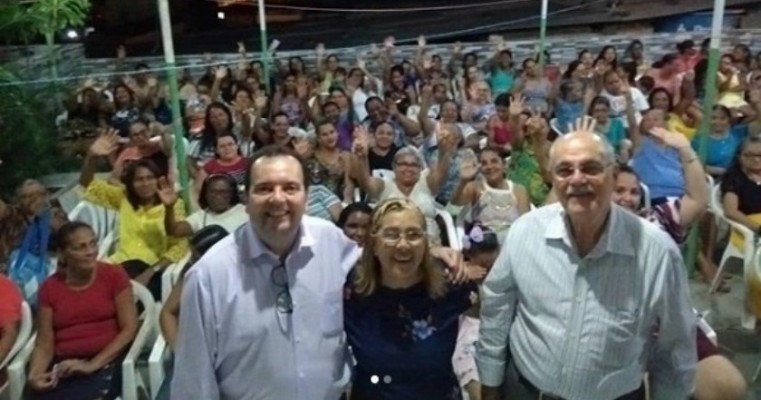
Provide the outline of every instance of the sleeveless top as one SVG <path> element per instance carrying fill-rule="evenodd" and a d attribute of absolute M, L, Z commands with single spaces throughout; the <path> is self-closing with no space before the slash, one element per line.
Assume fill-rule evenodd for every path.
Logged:
<path fill-rule="evenodd" d="M 507 189 L 492 188 L 486 181 L 482 182 L 484 191 L 472 208 L 471 213 L 471 220 L 480 222 L 485 226 L 489 228 L 497 234 L 499 243 L 503 242 L 512 223 L 520 216 L 517 204 L 517 199 L 513 193 L 514 183 L 506 179 Z"/>
<path fill-rule="evenodd" d="M 643 136 L 642 141 L 641 148 L 635 153 L 632 159 L 632 167 L 640 178 L 641 181 L 648 186 L 652 199 L 671 197 L 675 197 L 679 198 L 683 196 L 685 186 L 682 166 L 677 150 L 668 147 L 664 148 L 656 144 L 650 136 Z"/>

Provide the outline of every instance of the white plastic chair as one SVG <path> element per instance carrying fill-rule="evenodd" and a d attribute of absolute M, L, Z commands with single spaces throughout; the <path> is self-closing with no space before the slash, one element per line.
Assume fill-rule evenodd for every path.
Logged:
<path fill-rule="evenodd" d="M 557 118 L 552 118 L 549 123 L 550 123 L 550 128 L 559 136 L 561 136 L 565 134 L 562 130 L 558 125 L 558 123 Z"/>
<path fill-rule="evenodd" d="M 462 250 L 461 237 L 457 235 L 454 221 L 451 215 L 444 207 L 437 203 L 435 203 L 436 211 L 436 217 L 441 219 L 444 224 L 445 228 L 444 232 L 440 232 L 446 234 L 448 244 L 450 248 L 457 250 Z"/>
<path fill-rule="evenodd" d="M 0 360 L 0 370 L 6 367 L 5 366 L 9 364 L 16 354 L 18 354 L 29 339 L 32 334 L 33 323 L 33 319 L 30 307 L 26 301 L 23 301 L 21 305 L 21 318 L 18 335 L 10 351 L 3 360 Z"/>
<path fill-rule="evenodd" d="M 70 221 L 78 221 L 86 223 L 92 227 L 96 235 L 98 242 L 102 244 L 105 239 L 112 231 L 116 230 L 118 217 L 118 213 L 112 210 L 99 206 L 87 201 L 81 201 L 72 211 L 68 216 Z"/>
<path fill-rule="evenodd" d="M 641 182 L 640 181 L 640 185 L 642 200 L 643 205 L 646 210 L 651 208 L 652 204 L 651 201 L 652 201 L 650 192 L 649 188 L 645 183 Z"/>
<path fill-rule="evenodd" d="M 149 383 L 151 399 L 156 399 L 163 383 L 166 378 L 166 374 L 165 367 L 172 354 L 172 350 L 166 341 L 160 329 L 158 329 L 156 340 L 153 346 L 148 359 L 148 369 Z M 157 325 L 160 317 L 160 309 L 157 309 Z"/>
<path fill-rule="evenodd" d="M 132 280 L 132 289 L 136 302 L 142 303 L 143 311 L 140 317 L 141 325 L 129 350 L 122 363 L 122 400 L 138 400 L 138 387 L 147 394 L 149 390 L 144 380 L 137 370 L 135 364 L 144 348 L 148 347 L 153 341 L 156 334 L 157 310 L 157 306 L 150 291 L 142 285 Z"/>
<path fill-rule="evenodd" d="M 165 303 L 172 289 L 180 279 L 180 275 L 185 265 L 190 261 L 191 254 L 189 251 L 179 262 L 172 264 L 166 268 L 162 276 L 162 287 L 161 302 Z"/>
<path fill-rule="evenodd" d="M 147 393 L 148 389 L 135 367 L 135 362 L 143 349 L 152 340 L 156 330 L 156 305 L 150 292 L 140 284 L 132 281 L 131 286 L 136 301 L 142 304 L 144 310 L 140 317 L 141 325 L 135 338 L 122 363 L 122 393 L 121 400 L 138 400 L 138 387 Z M 21 400 L 26 382 L 26 366 L 34 349 L 36 338 L 36 332 L 26 343 L 8 367 L 8 377 L 10 393 L 10 400 Z"/>
<path fill-rule="evenodd" d="M 743 289 L 747 297 L 747 285 L 754 272 L 750 268 L 756 248 L 755 238 L 753 232 L 746 227 L 726 217 L 723 210 L 722 195 L 719 185 L 715 185 L 711 190 L 710 211 L 716 216 L 717 220 L 725 222 L 733 229 L 739 232 L 743 238 L 744 250 L 740 249 L 734 245 L 730 239 L 720 261 L 718 271 L 710 286 L 709 293 L 714 294 L 718 288 L 721 277 L 729 259 L 734 258 L 740 258 L 743 263 Z M 745 309 L 742 318 L 742 326 L 746 329 L 751 330 L 755 328 L 756 319 L 754 315 Z"/>

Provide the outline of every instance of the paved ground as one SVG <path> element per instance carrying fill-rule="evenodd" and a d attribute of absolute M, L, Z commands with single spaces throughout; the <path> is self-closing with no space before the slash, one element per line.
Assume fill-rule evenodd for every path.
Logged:
<path fill-rule="evenodd" d="M 710 310 L 706 318 L 713 328 L 717 331 L 719 344 L 721 353 L 728 357 L 740 370 L 748 382 L 751 389 L 746 399 L 761 399 L 761 379 L 757 382 L 752 382 L 753 375 L 761 360 L 761 336 L 758 329 L 754 331 L 744 330 L 740 325 L 740 318 L 743 307 L 743 288 L 741 276 L 741 263 L 737 260 L 731 260 L 727 268 L 733 277 L 729 280 L 731 292 L 708 296 L 708 285 L 696 280 L 691 280 L 690 284 L 693 300 L 696 308 L 703 312 Z"/>

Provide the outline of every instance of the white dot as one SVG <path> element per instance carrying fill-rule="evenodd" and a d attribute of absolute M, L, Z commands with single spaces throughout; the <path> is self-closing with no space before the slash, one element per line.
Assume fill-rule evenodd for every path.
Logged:
<path fill-rule="evenodd" d="M 378 376 L 376 375 L 372 375 L 374 376 L 371 376 L 370 380 L 372 384 L 377 384 L 379 381 L 380 380 Z"/>
<path fill-rule="evenodd" d="M 390 384 L 392 382 L 392 378 L 389 376 L 387 375 L 383 377 L 383 382 L 386 384 Z"/>

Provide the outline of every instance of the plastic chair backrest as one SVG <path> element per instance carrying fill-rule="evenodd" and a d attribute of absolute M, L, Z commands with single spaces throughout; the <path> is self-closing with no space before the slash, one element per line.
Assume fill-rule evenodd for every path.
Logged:
<path fill-rule="evenodd" d="M 143 308 L 143 314 L 141 314 L 140 319 L 146 323 L 153 322 L 156 318 L 156 304 L 150 291 L 143 285 L 134 281 L 131 281 L 133 296 L 136 303 L 138 302 L 142 304 Z"/>
<path fill-rule="evenodd" d="M 724 214 L 722 200 L 722 194 L 719 185 L 714 185 L 711 189 L 710 203 L 709 206 L 711 210 L 718 216 L 722 218 L 724 217 Z"/>
<path fill-rule="evenodd" d="M 652 205 L 652 201 L 650 192 L 649 188 L 645 183 L 641 182 L 640 181 L 640 185 L 642 194 L 642 200 L 643 206 L 645 209 L 649 209 Z"/>
<path fill-rule="evenodd" d="M 33 323 L 33 319 L 31 309 L 29 305 L 26 301 L 23 301 L 21 305 L 21 320 L 18 335 L 11 349 L 6 358 L 0 361 L 0 371 L 8 364 L 27 342 L 32 333 Z"/>
<path fill-rule="evenodd" d="M 550 126 L 553 131 L 559 136 L 561 136 L 565 134 L 560 128 L 557 124 L 558 123 L 557 118 L 552 118 L 550 121 Z"/>

